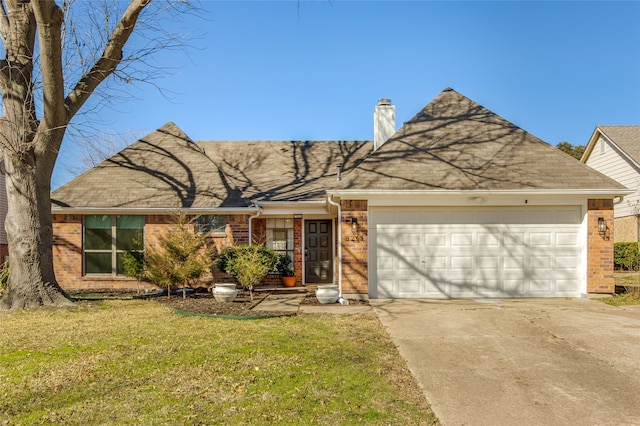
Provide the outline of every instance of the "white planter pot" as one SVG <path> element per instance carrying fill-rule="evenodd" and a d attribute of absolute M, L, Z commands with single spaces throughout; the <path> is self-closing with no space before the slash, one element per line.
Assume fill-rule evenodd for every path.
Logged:
<path fill-rule="evenodd" d="M 316 297 L 318 301 L 322 304 L 330 304 L 334 303 L 338 300 L 339 294 L 338 285 L 318 285 L 316 291 Z"/>
<path fill-rule="evenodd" d="M 212 287 L 212 292 L 216 300 L 220 302 L 233 302 L 237 295 L 238 291 L 234 283 L 217 283 L 213 289 Z"/>

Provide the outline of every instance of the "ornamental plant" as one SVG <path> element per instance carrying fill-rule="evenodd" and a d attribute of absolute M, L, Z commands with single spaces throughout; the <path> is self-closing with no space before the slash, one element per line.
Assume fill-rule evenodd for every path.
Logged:
<path fill-rule="evenodd" d="M 145 255 L 146 271 L 145 275 L 147 279 L 159 286 L 166 287 L 168 296 L 172 287 L 179 286 L 183 288 L 183 298 L 186 298 L 186 289 L 190 282 L 201 277 L 206 272 L 210 270 L 212 265 L 212 248 L 208 246 L 206 235 L 196 233 L 193 225 L 184 214 L 176 214 L 174 220 L 173 228 L 164 236 L 159 238 L 159 249 L 149 249 Z"/>
<path fill-rule="evenodd" d="M 218 271 L 226 273 L 234 277 L 243 288 L 249 290 L 251 300 L 253 300 L 253 288 L 261 282 L 264 278 L 274 267 L 277 261 L 277 253 L 272 249 L 268 248 L 263 245 L 237 245 L 226 248 L 221 252 L 217 261 L 217 267 Z"/>

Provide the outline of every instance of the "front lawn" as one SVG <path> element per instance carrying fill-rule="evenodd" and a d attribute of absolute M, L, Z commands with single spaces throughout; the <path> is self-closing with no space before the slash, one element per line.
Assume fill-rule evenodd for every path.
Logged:
<path fill-rule="evenodd" d="M 614 277 L 617 296 L 599 299 L 603 302 L 615 306 L 636 305 L 640 304 L 640 272 L 614 272 Z"/>
<path fill-rule="evenodd" d="M 0 424 L 233 424 L 308 424 L 331 425 L 356 424 L 437 424 L 420 390 L 384 329 L 375 315 L 333 316 L 305 315 L 257 320 L 235 320 L 180 315 L 153 301 L 135 300 L 129 301 L 109 300 L 100 302 L 83 302 L 71 310 L 44 310 L 0 314 Z"/>

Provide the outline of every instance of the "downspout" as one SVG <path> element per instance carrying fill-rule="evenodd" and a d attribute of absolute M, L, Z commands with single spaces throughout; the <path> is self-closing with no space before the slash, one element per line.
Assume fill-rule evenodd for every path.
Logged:
<path fill-rule="evenodd" d="M 262 208 L 257 205 L 257 203 L 253 204 L 259 209 L 256 214 L 257 215 L 250 216 L 248 222 L 248 245 L 251 246 L 252 244 L 252 220 L 259 217 L 260 216 L 262 212 Z"/>
<path fill-rule="evenodd" d="M 342 238 L 341 225 L 342 221 L 341 212 L 341 207 L 340 203 L 333 201 L 333 195 L 327 197 L 327 202 L 332 205 L 337 207 L 338 213 L 337 212 L 338 220 L 338 271 L 338 288 L 339 292 L 338 301 L 341 305 L 348 305 L 348 300 L 342 298 Z"/>

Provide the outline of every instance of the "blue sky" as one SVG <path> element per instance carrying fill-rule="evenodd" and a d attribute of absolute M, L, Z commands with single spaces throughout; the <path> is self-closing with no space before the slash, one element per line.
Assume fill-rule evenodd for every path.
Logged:
<path fill-rule="evenodd" d="M 598 124 L 640 124 L 640 2 L 552 1 L 447 2 L 425 1 L 237 1 L 233 2 L 201 1 L 207 16 L 189 18 L 173 26 L 179 31 L 188 30 L 201 36 L 192 40 L 189 55 L 167 51 L 155 60 L 172 68 L 171 75 L 154 83 L 172 92 L 169 100 L 151 86 L 132 85 L 131 92 L 137 99 L 118 105 L 117 110 L 102 110 L 97 128 L 105 132 L 146 134 L 172 120 L 194 140 L 368 140 L 373 138 L 373 109 L 379 98 L 390 98 L 396 107 L 397 128 L 449 86 L 554 146 L 561 141 L 584 145 Z M 77 153 L 66 140 L 52 181 L 55 188 L 71 178 L 64 166 L 77 160 Z"/>

